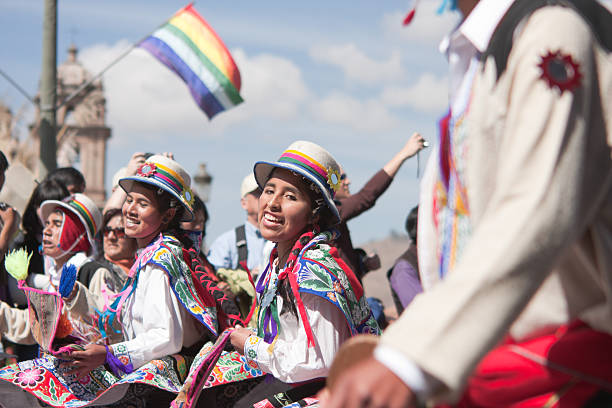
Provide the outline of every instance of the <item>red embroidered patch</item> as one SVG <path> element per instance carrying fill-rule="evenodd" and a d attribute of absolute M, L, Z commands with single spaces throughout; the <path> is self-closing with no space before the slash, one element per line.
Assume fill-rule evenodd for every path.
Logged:
<path fill-rule="evenodd" d="M 557 87 L 562 94 L 566 90 L 571 91 L 580 85 L 582 77 L 580 70 L 579 64 L 573 60 L 572 56 L 568 54 L 564 54 L 559 51 L 554 52 L 548 51 L 547 54 L 541 57 L 541 62 L 537 65 L 541 70 L 540 79 L 545 80 L 550 88 Z"/>

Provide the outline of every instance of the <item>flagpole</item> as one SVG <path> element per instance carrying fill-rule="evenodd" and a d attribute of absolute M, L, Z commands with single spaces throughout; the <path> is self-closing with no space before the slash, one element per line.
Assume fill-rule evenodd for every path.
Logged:
<path fill-rule="evenodd" d="M 173 16 L 169 18 L 158 26 L 148 34 L 141 38 L 140 40 L 133 44 L 126 50 L 116 58 L 107 65 L 104 69 L 84 83 L 80 86 L 68 96 L 60 103 L 56 107 L 57 110 L 66 104 L 76 96 L 84 89 L 98 79 L 109 69 L 126 56 L 141 43 L 153 34 L 157 30 L 161 27 L 168 23 L 168 21 L 178 13 L 177 11 Z M 179 12 L 193 3 L 193 1 L 186 6 L 179 11 Z"/>

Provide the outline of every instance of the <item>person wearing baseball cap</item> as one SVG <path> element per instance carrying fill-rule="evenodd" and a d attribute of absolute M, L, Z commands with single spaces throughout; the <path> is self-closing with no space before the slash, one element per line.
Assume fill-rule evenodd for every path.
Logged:
<path fill-rule="evenodd" d="M 266 241 L 262 236 L 259 230 L 257 218 L 258 208 L 258 202 L 261 190 L 256 181 L 254 175 L 251 173 L 242 180 L 240 191 L 240 203 L 246 214 L 246 222 L 224 233 L 215 239 L 209 250 L 208 259 L 217 270 L 221 268 L 234 270 L 240 268 L 246 261 L 246 267 L 252 275 L 257 275 L 260 271 L 262 263 L 265 263 L 262 258 L 263 251 Z"/>

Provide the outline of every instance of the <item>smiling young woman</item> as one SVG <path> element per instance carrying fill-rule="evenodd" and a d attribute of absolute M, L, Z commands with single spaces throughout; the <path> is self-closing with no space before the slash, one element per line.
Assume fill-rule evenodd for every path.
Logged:
<path fill-rule="evenodd" d="M 368 332 L 377 333 L 379 329 L 363 296 L 363 290 L 354 274 L 338 256 L 337 252 L 329 243 L 334 235 L 330 228 L 340 220 L 333 198 L 341 183 L 338 164 L 328 151 L 313 143 L 301 141 L 292 144 L 276 162 L 257 162 L 253 172 L 262 191 L 259 201 L 259 228 L 263 237 L 276 243 L 267 267 L 257 281 L 258 307 L 257 332 L 242 328 L 233 331 L 230 338 L 235 348 L 263 371 L 272 375 L 274 380 L 261 382 L 247 395 L 232 406 L 239 408 L 248 407 L 278 393 L 285 393 L 284 397 L 293 402 L 313 394 L 322 387 L 333 358 L 341 344 L 354 334 Z"/>
<path fill-rule="evenodd" d="M 286 257 L 296 241 L 306 228 L 314 225 L 314 219 L 312 211 L 312 200 L 303 187 L 301 176 L 286 169 L 274 169 L 264 188 L 259 200 L 259 221 L 260 231 L 263 237 L 278 244 L 277 249 L 280 256 L 279 262 L 286 261 Z"/>
<path fill-rule="evenodd" d="M 100 311 L 96 323 L 104 342 L 85 344 L 62 350 L 48 357 L 46 365 L 34 367 L 44 380 L 36 389 L 38 398 L 54 402 L 54 406 L 63 406 L 66 401 L 82 406 L 91 403 L 98 398 L 123 406 L 147 406 L 154 401 L 159 406 L 168 406 L 185 379 L 190 363 L 205 342 L 215 340 L 221 329 L 242 321 L 231 318 L 239 314 L 238 307 L 214 296 L 217 291 L 212 283 L 205 288 L 191 275 L 192 260 L 185 249 L 192 244 L 179 229 L 179 222 L 192 219 L 192 197 L 189 174 L 178 163 L 164 156 L 155 155 L 149 158 L 134 175 L 120 180 L 120 186 L 128 195 L 122 210 L 126 225 L 121 225 L 120 217 L 113 226 L 109 220 L 105 228 L 110 227 L 104 241 L 118 238 L 124 230 L 127 238 L 135 240 L 138 247 L 137 259 L 129 270 L 124 287 L 115 295 L 106 291 L 103 304 L 94 306 Z M 65 247 L 66 228 L 60 231 L 62 224 L 53 211 L 46 222 L 44 248 L 47 253 L 73 250 Z M 110 340 L 117 329 L 116 321 L 120 321 L 120 341 Z M 0 370 L 0 384 L 9 383 Z M 92 212 L 82 208 L 83 215 Z M 51 382 L 62 386 L 48 386 Z M 63 225 L 70 218 L 66 215 Z M 65 296 L 67 304 L 72 300 Z M 94 224 L 100 226 L 99 218 Z M 87 237 L 94 236 L 87 231 Z M 78 281 L 73 287 L 80 287 Z"/>

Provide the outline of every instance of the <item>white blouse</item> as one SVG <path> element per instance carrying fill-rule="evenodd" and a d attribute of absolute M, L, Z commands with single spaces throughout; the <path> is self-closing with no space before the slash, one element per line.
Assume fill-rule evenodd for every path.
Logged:
<path fill-rule="evenodd" d="M 319 296 L 308 293 L 300 293 L 312 331 L 315 342 L 314 347 L 308 347 L 308 342 L 301 318 L 295 316 L 291 311 L 279 314 L 280 325 L 277 339 L 271 344 L 265 343 L 262 338 L 252 335 L 245 342 L 245 356 L 248 360 L 256 362 L 261 370 L 271 374 L 276 378 L 287 383 L 294 383 L 327 376 L 333 359 L 342 343 L 351 337 L 351 332 L 344 315 L 335 305 Z M 279 313 L 283 310 L 283 298 L 276 294 Z M 276 273 L 270 280 L 269 287 L 276 284 Z"/>
<path fill-rule="evenodd" d="M 164 270 L 154 264 L 148 264 L 140 272 L 136 288 L 133 293 L 126 301 L 121 312 L 122 331 L 126 341 L 112 345 L 113 354 L 118 357 L 125 363 L 123 356 L 127 356 L 135 369 L 154 359 L 179 352 L 183 346 L 187 347 L 191 346 L 201 339 L 205 329 L 182 305 L 175 295 L 169 283 L 169 278 Z"/>

